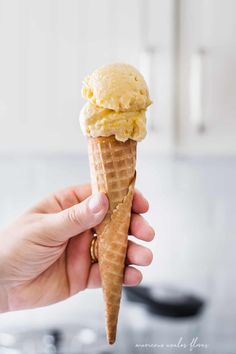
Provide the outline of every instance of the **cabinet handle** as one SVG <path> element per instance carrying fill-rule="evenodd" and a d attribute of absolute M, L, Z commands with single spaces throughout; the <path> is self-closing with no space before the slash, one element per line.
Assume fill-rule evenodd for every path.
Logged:
<path fill-rule="evenodd" d="M 153 78 L 155 69 L 154 67 L 155 63 L 155 57 L 157 50 L 158 49 L 152 46 L 147 46 L 142 52 L 141 50 L 140 59 L 140 70 L 143 75 L 151 93 L 152 97 L 156 98 L 155 93 L 155 87 Z M 151 130 L 149 131 L 154 132 L 156 129 L 155 119 L 154 115 L 154 111 L 151 106 L 147 111 L 146 116 L 147 114 L 147 127 Z"/>
<path fill-rule="evenodd" d="M 203 133 L 206 128 L 206 124 L 204 94 L 205 63 L 206 53 L 204 49 L 200 48 L 194 53 L 192 55 L 190 66 L 190 71 L 189 94 L 189 98 L 190 120 L 193 125 L 199 133 Z"/>

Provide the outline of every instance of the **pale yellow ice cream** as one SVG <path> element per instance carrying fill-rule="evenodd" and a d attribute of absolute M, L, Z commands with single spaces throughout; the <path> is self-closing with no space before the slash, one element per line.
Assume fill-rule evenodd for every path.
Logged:
<path fill-rule="evenodd" d="M 92 137 L 106 136 L 115 135 L 116 139 L 123 142 L 129 139 L 140 141 L 146 136 L 146 123 L 145 110 L 141 110 L 136 112 L 118 112 L 108 109 L 101 108 L 94 105 L 88 102 L 81 111 L 80 116 L 80 122 L 83 133 L 87 136 Z"/>
<path fill-rule="evenodd" d="M 92 137 L 115 135 L 116 139 L 120 141 L 124 141 L 131 139 L 138 141 L 142 140 L 146 134 L 146 120 L 145 113 L 146 109 L 151 103 L 147 86 L 143 77 L 135 68 L 128 64 L 111 64 L 97 69 L 89 76 L 85 78 L 82 90 L 82 96 L 89 101 L 83 108 L 80 114 L 80 122 L 83 133 L 87 136 Z"/>
<path fill-rule="evenodd" d="M 132 66 L 128 64 L 111 64 L 109 65 L 103 66 L 94 71 L 90 76 L 86 77 L 83 83 L 82 96 L 87 99 L 93 104 L 103 108 L 108 108 L 117 111 L 137 111 L 145 109 L 151 104 L 151 100 L 150 100 L 147 86 L 143 76 Z"/>

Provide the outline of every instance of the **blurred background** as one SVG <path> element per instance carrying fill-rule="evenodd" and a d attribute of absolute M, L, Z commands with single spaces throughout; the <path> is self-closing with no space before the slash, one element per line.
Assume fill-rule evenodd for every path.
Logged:
<path fill-rule="evenodd" d="M 126 290 L 121 309 L 117 344 L 110 349 L 105 343 L 102 295 L 101 290 L 92 290 L 79 294 L 67 301 L 42 309 L 0 314 L 0 354 L 107 353 L 188 352 L 192 346 L 195 353 L 236 354 L 236 288 L 235 283 L 236 209 L 235 203 L 236 159 L 236 48 L 235 40 L 236 26 L 236 0 L 84 0 L 0 0 L 0 227 L 10 222 L 17 215 L 48 193 L 71 184 L 79 184 L 89 181 L 89 170 L 86 141 L 81 133 L 78 121 L 79 112 L 83 104 L 80 93 L 82 79 L 100 65 L 113 62 L 127 62 L 137 67 L 143 74 L 149 86 L 153 104 L 148 115 L 148 136 L 138 147 L 137 185 L 150 200 L 150 210 L 147 217 L 156 230 L 157 238 L 150 244 L 154 254 L 153 264 L 144 270 L 143 287 Z"/>

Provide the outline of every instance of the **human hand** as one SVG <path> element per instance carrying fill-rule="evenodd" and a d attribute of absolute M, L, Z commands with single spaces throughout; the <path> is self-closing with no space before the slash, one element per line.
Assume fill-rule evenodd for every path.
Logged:
<path fill-rule="evenodd" d="M 93 236 L 92 228 L 102 221 L 108 209 L 108 201 L 105 194 L 101 193 L 91 196 L 91 189 L 89 185 L 70 187 L 50 196 L 26 212 L 7 228 L 0 232 L 0 299 L 4 298 L 5 305 L 0 307 L 0 311 L 7 311 L 38 307 L 48 305 L 65 299 L 87 288 L 95 288 L 101 286 L 98 264 L 91 264 L 89 248 Z M 140 283 L 142 276 L 141 272 L 129 264 L 142 266 L 149 265 L 152 260 L 152 252 L 147 248 L 129 240 L 124 278 L 124 284 L 131 286 Z M 133 202 L 130 229 L 130 234 L 143 241 L 151 241 L 154 236 L 154 231 L 140 214 L 148 211 L 148 203 L 139 191 L 135 191 Z"/>

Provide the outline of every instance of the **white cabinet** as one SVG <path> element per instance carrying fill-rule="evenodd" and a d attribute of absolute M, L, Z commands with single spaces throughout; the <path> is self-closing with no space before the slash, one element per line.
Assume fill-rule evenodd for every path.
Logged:
<path fill-rule="evenodd" d="M 178 146 L 180 150 L 189 153 L 236 153 L 236 47 L 235 43 L 236 23 L 235 17 L 236 9 L 236 2 L 232 0 L 181 0 L 180 4 L 179 55 L 179 81 Z"/>
<path fill-rule="evenodd" d="M 175 22 L 174 18 L 175 10 L 175 0 L 147 0 L 149 1 L 141 0 L 141 19 L 140 17 L 142 32 L 142 46 L 140 68 L 148 82 L 150 89 L 151 97 L 153 101 L 153 105 L 149 108 L 147 124 L 148 128 L 148 134 L 146 138 L 142 143 L 140 150 L 144 152 L 149 151 L 154 151 L 159 153 L 172 151 L 174 147 L 174 72 L 174 52 Z M 142 56 L 147 57 L 142 66 Z"/>

